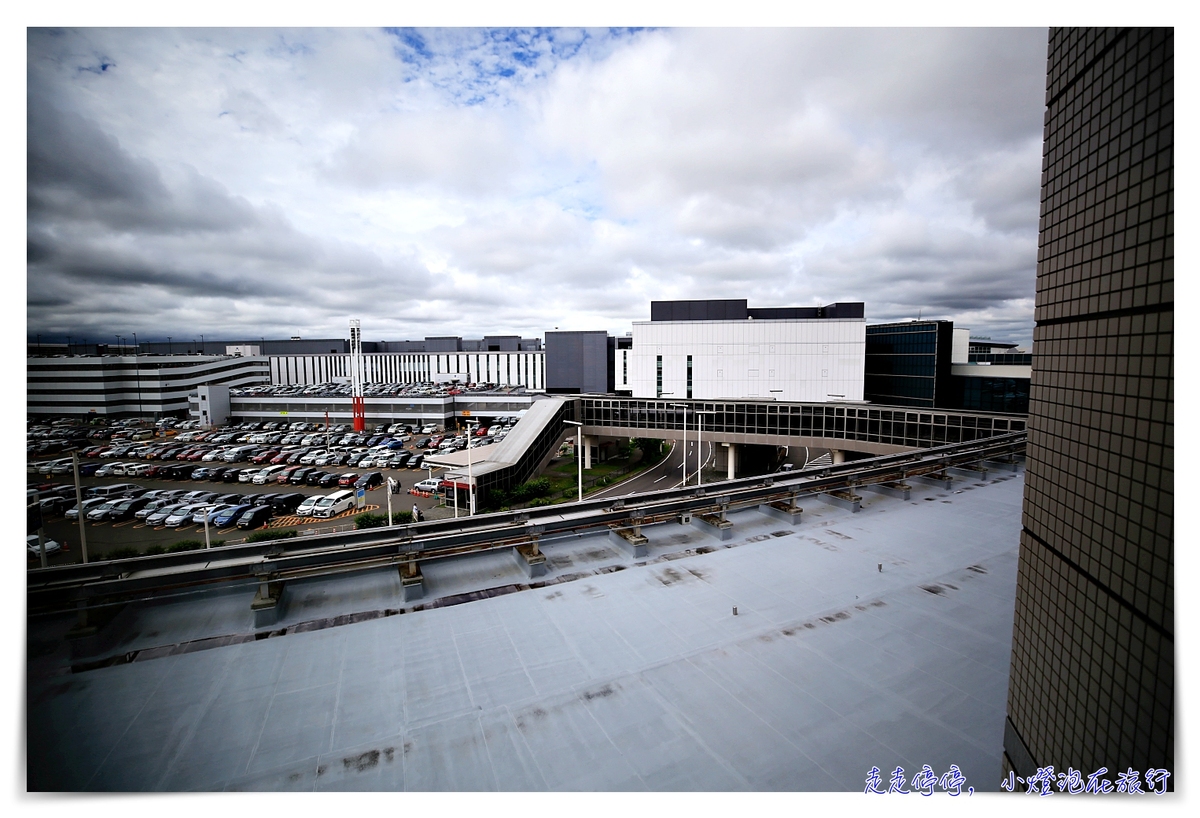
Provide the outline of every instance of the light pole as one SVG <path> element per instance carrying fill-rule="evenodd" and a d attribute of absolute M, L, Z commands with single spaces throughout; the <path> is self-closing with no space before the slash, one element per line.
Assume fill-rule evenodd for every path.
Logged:
<path fill-rule="evenodd" d="M 169 355 L 173 355 L 172 337 L 167 335 L 169 347 Z"/>
<path fill-rule="evenodd" d="M 72 452 L 72 463 L 75 485 L 75 491 L 77 502 L 78 518 L 81 548 L 82 560 L 85 565 L 88 561 L 88 557 L 85 530 L 85 513 L 83 505 L 78 466 L 78 452 Z"/>
<path fill-rule="evenodd" d="M 697 485 L 702 487 L 702 478 L 703 458 L 702 441 L 703 415 L 715 415 L 716 411 L 697 411 L 698 421 L 698 454 Z"/>
<path fill-rule="evenodd" d="M 581 436 L 582 423 L 564 419 L 564 423 L 568 425 L 575 426 L 577 431 L 577 441 L 575 455 L 577 461 L 578 477 L 578 502 L 582 502 L 582 459 L 583 455 L 582 450 L 582 434 Z"/>
<path fill-rule="evenodd" d="M 388 526 L 391 527 L 393 523 L 392 520 L 392 500 L 391 498 L 396 486 L 396 480 L 390 476 L 387 479 L 387 491 L 388 489 L 387 500 Z"/>
<path fill-rule="evenodd" d="M 687 404 L 671 403 L 670 406 L 684 409 L 683 422 L 683 485 L 687 486 L 687 473 L 686 468 L 687 464 L 686 437 L 686 416 Z"/>
<path fill-rule="evenodd" d="M 475 488 L 473 480 L 472 461 L 472 457 L 471 450 L 473 446 L 474 429 L 477 423 L 473 422 L 468 422 L 467 427 L 468 475 L 469 507 L 468 516 L 474 516 L 475 512 Z"/>

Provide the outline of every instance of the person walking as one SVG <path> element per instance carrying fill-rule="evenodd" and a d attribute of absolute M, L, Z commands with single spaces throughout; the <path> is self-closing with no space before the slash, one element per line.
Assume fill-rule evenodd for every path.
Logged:
<path fill-rule="evenodd" d="M 414 522 L 419 521 L 419 515 L 420 513 L 417 505 L 414 503 L 412 510 L 412 518 Z"/>

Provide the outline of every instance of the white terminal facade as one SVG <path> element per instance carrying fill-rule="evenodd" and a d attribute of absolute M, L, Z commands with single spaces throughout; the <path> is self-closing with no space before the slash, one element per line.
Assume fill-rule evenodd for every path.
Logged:
<path fill-rule="evenodd" d="M 741 398 L 802 402 L 863 401 L 866 328 L 863 303 L 838 303 L 824 307 L 750 308 L 745 300 L 652 302 L 651 321 L 633 322 L 632 349 L 618 349 L 614 363 L 616 390 L 640 398 L 718 399 Z"/>

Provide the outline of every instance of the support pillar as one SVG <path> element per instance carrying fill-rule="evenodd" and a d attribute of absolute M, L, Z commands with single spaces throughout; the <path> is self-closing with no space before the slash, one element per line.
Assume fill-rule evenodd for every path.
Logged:
<path fill-rule="evenodd" d="M 841 450 L 831 449 L 830 451 L 832 464 L 837 465 L 845 462 L 845 453 Z"/>
<path fill-rule="evenodd" d="M 591 452 L 594 438 L 587 436 L 582 436 L 583 460 L 583 466 L 584 470 L 588 470 L 592 469 L 592 457 Z"/>
<path fill-rule="evenodd" d="M 407 554 L 408 559 L 399 564 L 399 572 L 401 580 L 402 599 L 406 602 L 414 601 L 423 597 L 423 579 L 415 554 Z"/>
<path fill-rule="evenodd" d="M 727 447 L 727 480 L 735 480 L 737 460 L 737 444 L 729 443 L 725 443 L 724 446 Z"/>

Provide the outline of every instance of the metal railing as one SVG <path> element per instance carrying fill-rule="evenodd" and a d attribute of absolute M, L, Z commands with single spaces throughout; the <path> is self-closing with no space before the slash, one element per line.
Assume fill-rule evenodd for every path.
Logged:
<path fill-rule="evenodd" d="M 30 613 L 68 610 L 240 580 L 279 581 L 299 575 L 312 576 L 374 569 L 510 547 L 557 533 L 629 525 L 651 525 L 691 514 L 723 512 L 874 483 L 889 483 L 958 466 L 1023 454 L 1027 434 L 1018 432 L 977 441 L 847 462 L 814 470 L 743 478 L 705 485 L 661 490 L 619 499 L 604 498 L 453 519 L 255 543 L 230 544 L 210 549 L 35 569 L 27 571 L 27 600 Z"/>

